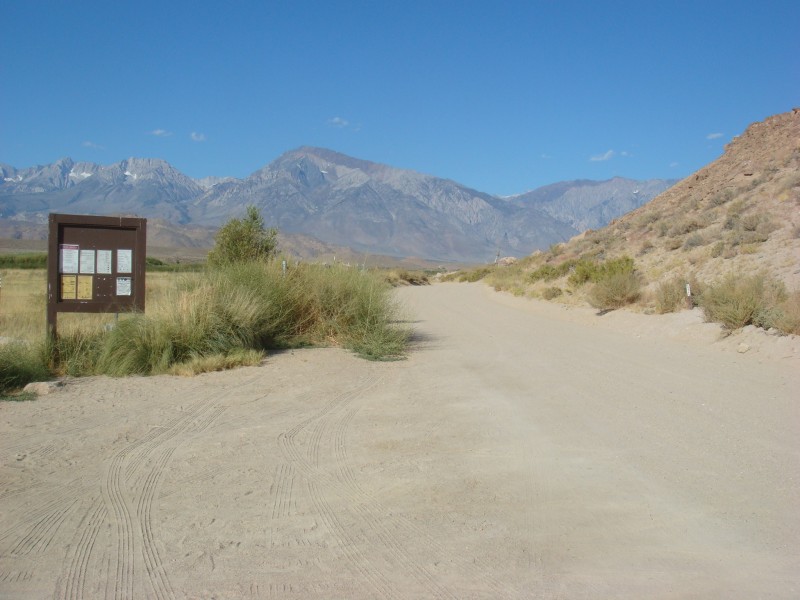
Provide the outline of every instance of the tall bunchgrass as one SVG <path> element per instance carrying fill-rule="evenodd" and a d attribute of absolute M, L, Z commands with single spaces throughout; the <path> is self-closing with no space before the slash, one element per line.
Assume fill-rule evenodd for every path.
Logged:
<path fill-rule="evenodd" d="M 137 315 L 121 321 L 107 336 L 97 361 L 97 371 L 111 375 L 165 373 L 177 364 L 212 355 L 226 355 L 240 349 L 252 346 L 252 335 L 250 328 L 253 324 L 256 307 L 253 299 L 235 289 L 214 286 L 206 281 L 190 289 L 170 291 L 147 315 Z"/>
<path fill-rule="evenodd" d="M 44 303 L 27 313 L 24 299 L 3 296 L 3 320 L 8 323 L 30 313 L 29 323 L 14 332 L 16 338 L 28 341 L 1 347 L 0 378 L 8 386 L 27 383 L 26 378 L 44 379 L 49 375 L 116 375 L 170 373 L 187 374 L 258 363 L 268 349 L 316 345 L 332 345 L 349 349 L 370 360 L 384 360 L 403 356 L 409 333 L 397 325 L 398 308 L 393 301 L 390 287 L 380 275 L 343 267 L 300 265 L 284 272 L 279 263 L 233 264 L 200 273 L 154 277 L 147 279 L 147 314 L 122 315 L 117 319 L 110 315 L 60 314 L 58 340 L 44 341 Z M 17 307 L 18 315 L 8 314 L 8 307 Z M 31 292 L 37 298 L 39 281 Z"/>
<path fill-rule="evenodd" d="M 41 347 L 21 342 L 12 342 L 0 345 L 0 395 L 5 395 L 7 392 L 21 388 L 31 382 L 45 380 L 50 376 Z"/>
<path fill-rule="evenodd" d="M 299 266 L 284 273 L 277 263 L 229 264 L 223 269 L 209 271 L 207 277 L 165 295 L 163 302 L 147 315 L 139 315 L 121 322 L 109 335 L 98 361 L 97 371 L 114 375 L 174 372 L 177 365 L 219 363 L 236 356 L 246 363 L 253 363 L 254 352 L 275 348 L 309 345 L 337 345 L 354 351 L 365 358 L 382 359 L 399 357 L 404 351 L 408 334 L 392 324 L 396 309 L 392 303 L 389 286 L 371 274 L 343 267 Z"/>

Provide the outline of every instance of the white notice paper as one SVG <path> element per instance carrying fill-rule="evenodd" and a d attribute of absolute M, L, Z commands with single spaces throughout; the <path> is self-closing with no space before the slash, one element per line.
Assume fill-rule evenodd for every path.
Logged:
<path fill-rule="evenodd" d="M 80 250 L 80 273 L 85 274 L 95 274 L 95 250 L 87 250 L 83 249 L 85 250 Z"/>
<path fill-rule="evenodd" d="M 79 265 L 79 246 L 74 244 L 61 244 L 59 248 L 60 258 L 60 273 L 69 274 L 77 274 Z"/>
<path fill-rule="evenodd" d="M 128 277 L 118 277 L 116 280 L 116 296 L 130 296 L 132 288 L 132 278 Z"/>
<path fill-rule="evenodd" d="M 117 273 L 132 273 L 132 249 L 117 249 Z"/>
<path fill-rule="evenodd" d="M 99 274 L 112 274 L 112 250 L 97 250 L 96 263 L 96 272 Z"/>

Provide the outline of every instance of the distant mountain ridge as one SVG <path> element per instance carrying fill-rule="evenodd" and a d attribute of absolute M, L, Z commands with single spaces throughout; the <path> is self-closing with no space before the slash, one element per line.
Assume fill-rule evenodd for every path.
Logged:
<path fill-rule="evenodd" d="M 673 182 L 664 180 L 638 181 L 617 178 L 604 182 L 563 182 L 508 199 L 465 187 L 457 182 L 352 157 L 324 148 L 303 147 L 287 152 L 244 179 L 226 178 L 191 179 L 163 160 L 131 158 L 108 166 L 62 159 L 52 164 L 22 169 L 0 164 L 0 220 L 43 222 L 49 212 L 97 214 L 137 214 L 178 224 L 217 227 L 233 216 L 242 215 L 247 204 L 258 206 L 268 224 L 288 233 L 311 236 L 326 243 L 351 248 L 358 252 L 484 263 L 499 254 L 520 256 L 565 240 L 589 227 L 598 227 L 651 199 Z"/>
<path fill-rule="evenodd" d="M 604 227 L 614 219 L 635 209 L 652 199 L 676 182 L 675 181 L 658 179 L 639 181 L 617 177 L 604 181 L 579 180 L 548 185 L 526 193 L 508 198 L 510 202 L 535 206 L 556 219 L 567 222 L 579 232 Z"/>

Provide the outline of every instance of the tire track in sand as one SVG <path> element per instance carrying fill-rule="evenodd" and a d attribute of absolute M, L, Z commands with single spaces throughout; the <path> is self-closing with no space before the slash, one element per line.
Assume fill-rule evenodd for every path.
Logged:
<path fill-rule="evenodd" d="M 79 537 L 71 549 L 71 556 L 69 560 L 69 567 L 64 584 L 64 589 L 57 592 L 55 596 L 67 600 L 78 600 L 85 597 L 85 586 L 90 558 L 93 552 L 95 543 L 101 528 L 106 520 L 107 512 L 102 496 L 98 496 L 93 502 L 78 526 Z"/>
<path fill-rule="evenodd" d="M 108 590 L 118 600 L 134 598 L 141 590 L 146 596 L 166 600 L 176 597 L 158 547 L 157 532 L 154 528 L 153 506 L 166 468 L 175 450 L 186 440 L 207 430 L 226 409 L 218 402 L 260 379 L 257 373 L 228 388 L 223 395 L 201 398 L 162 425 L 155 426 L 142 437 L 118 451 L 111 459 L 102 488 L 103 497 L 115 524 L 116 552 L 108 563 L 108 580 L 114 579 Z M 75 561 L 68 567 L 67 579 L 80 579 L 80 561 Z M 191 398 L 203 385 L 198 385 L 186 395 Z"/>
<path fill-rule="evenodd" d="M 331 534 L 336 538 L 346 558 L 360 574 L 382 597 L 393 598 L 398 597 L 387 571 L 401 568 L 414 577 L 429 596 L 437 598 L 457 598 L 439 584 L 433 574 L 416 560 L 393 533 L 398 530 L 396 518 L 372 501 L 375 499 L 359 493 L 360 489 L 341 480 L 340 469 L 329 469 L 319 465 L 322 440 L 330 437 L 343 444 L 344 431 L 358 411 L 357 407 L 348 407 L 352 402 L 379 383 L 379 378 L 371 378 L 353 389 L 332 398 L 319 411 L 280 435 L 278 441 L 285 458 L 305 477 L 310 497 Z M 328 491 L 344 499 L 348 508 L 368 530 L 353 533 L 353 529 L 344 526 L 339 515 L 327 500 Z M 385 549 L 386 565 L 377 564 L 372 553 L 368 556 L 358 548 L 373 545 L 377 542 Z M 305 452 L 301 451 L 298 436 L 303 430 L 311 427 Z"/>

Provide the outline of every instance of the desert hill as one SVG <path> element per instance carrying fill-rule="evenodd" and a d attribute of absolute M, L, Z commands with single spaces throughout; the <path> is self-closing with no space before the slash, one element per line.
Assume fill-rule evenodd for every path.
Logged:
<path fill-rule="evenodd" d="M 714 282 L 731 273 L 741 276 L 763 272 L 782 280 L 789 290 L 800 290 L 800 108 L 753 124 L 727 145 L 721 157 L 678 183 L 649 202 L 612 222 L 604 228 L 584 232 L 552 251 L 536 253 L 517 267 L 530 272 L 544 264 L 557 265 L 571 259 L 586 257 L 601 260 L 624 256 L 632 257 L 639 272 L 651 290 L 661 282 L 674 277 Z M 538 283 L 539 292 L 549 283 Z"/>

